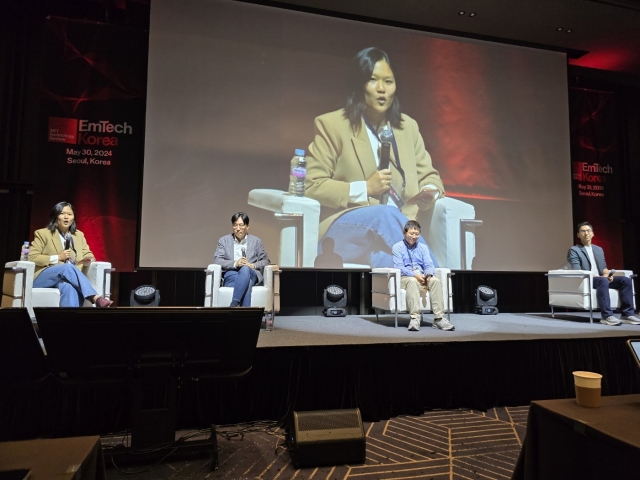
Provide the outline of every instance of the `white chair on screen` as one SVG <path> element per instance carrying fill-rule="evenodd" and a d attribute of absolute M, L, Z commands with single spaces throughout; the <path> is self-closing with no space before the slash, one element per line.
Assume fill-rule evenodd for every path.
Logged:
<path fill-rule="evenodd" d="M 249 192 L 248 203 L 253 206 L 274 212 L 274 217 L 283 223 L 280 238 L 279 265 L 283 267 L 313 267 L 318 248 L 318 237 L 321 207 L 319 202 L 311 198 L 291 196 L 282 190 L 262 189 L 254 189 Z M 434 208 L 420 215 L 419 221 L 429 228 L 424 228 L 425 238 L 439 265 L 447 265 L 450 269 L 471 270 L 472 261 L 475 256 L 475 227 L 482 225 L 482 220 L 475 220 L 475 208 L 471 205 L 449 197 L 444 197 L 435 202 Z M 348 268 L 369 268 L 368 265 L 344 265 Z"/>
<path fill-rule="evenodd" d="M 397 329 L 398 323 L 398 314 L 408 312 L 406 301 L 406 290 L 401 288 L 401 274 L 400 269 L 392 268 L 374 268 L 371 273 L 372 275 L 372 305 L 376 311 L 376 318 L 377 322 L 379 311 L 389 311 L 395 313 L 395 326 Z M 447 268 L 436 268 L 434 274 L 440 281 L 443 291 L 444 311 L 450 321 L 450 314 L 453 309 L 451 281 L 451 276 L 456 275 Z M 425 292 L 425 296 L 421 296 L 420 300 L 421 306 L 421 311 L 431 311 L 430 296 L 428 292 Z"/>
<path fill-rule="evenodd" d="M 554 317 L 554 307 L 558 307 L 589 311 L 590 315 L 590 322 L 593 323 L 593 311 L 599 308 L 597 303 L 596 290 L 591 288 L 593 275 L 590 271 L 582 270 L 550 270 L 546 275 L 548 278 L 548 284 L 549 306 L 551 307 L 552 317 Z M 612 309 L 620 308 L 621 304 L 618 291 L 614 289 L 609 289 L 610 303 Z M 625 276 L 631 278 L 636 276 L 631 270 L 617 270 L 613 276 Z M 635 300 L 635 288 L 632 281 L 633 293 L 633 305 L 635 310 L 636 305 Z"/>
<path fill-rule="evenodd" d="M 13 261 L 5 264 L 2 295 L 2 308 L 9 307 L 26 307 L 32 319 L 35 318 L 33 307 L 58 307 L 60 303 L 60 291 L 56 288 L 34 288 L 33 284 L 35 268 L 35 263 L 28 261 Z M 108 299 L 111 294 L 111 274 L 114 270 L 109 262 L 92 262 L 89 266 L 84 266 L 82 270 L 98 294 Z M 93 304 L 85 300 L 85 307 Z"/>
<path fill-rule="evenodd" d="M 280 280 L 279 276 L 281 272 L 278 265 L 266 265 L 263 271 L 263 285 L 252 286 L 251 299 L 251 307 L 264 307 L 265 311 L 265 315 L 270 315 L 274 316 L 280 309 L 280 296 L 279 292 L 280 284 Z M 222 266 L 215 264 L 210 264 L 205 271 L 206 275 L 205 286 L 205 296 L 204 307 L 226 307 L 231 304 L 233 293 L 233 287 L 226 287 L 222 285 Z"/>

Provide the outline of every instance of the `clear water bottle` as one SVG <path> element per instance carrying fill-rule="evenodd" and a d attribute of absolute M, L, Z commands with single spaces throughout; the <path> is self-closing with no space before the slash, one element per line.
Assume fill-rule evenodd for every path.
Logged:
<path fill-rule="evenodd" d="M 295 149 L 294 156 L 291 161 L 290 172 L 289 195 L 303 197 L 305 192 L 305 183 L 307 167 L 307 164 L 305 156 L 305 151 L 302 149 Z"/>
<path fill-rule="evenodd" d="M 22 246 L 21 249 L 20 261 L 28 261 L 29 255 L 29 242 L 25 241 Z"/>

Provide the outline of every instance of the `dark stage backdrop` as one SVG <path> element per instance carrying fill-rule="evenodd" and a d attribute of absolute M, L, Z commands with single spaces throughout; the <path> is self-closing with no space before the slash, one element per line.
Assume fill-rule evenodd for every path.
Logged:
<path fill-rule="evenodd" d="M 88 242 L 97 259 L 110 261 L 118 271 L 133 271 L 135 264 L 140 173 L 143 149 L 146 78 L 147 39 L 145 32 L 110 25 L 56 18 L 49 18 L 46 23 L 39 121 L 39 142 L 34 180 L 34 191 L 31 224 L 32 230 L 46 226 L 51 208 L 60 201 L 71 202 L 76 209 L 78 228 L 85 233 Z"/>
<path fill-rule="evenodd" d="M 608 268 L 623 269 L 622 235 L 621 226 L 622 210 L 620 190 L 621 186 L 622 152 L 619 146 L 619 137 L 618 116 L 614 93 L 610 92 L 581 88 L 572 88 L 570 92 L 571 145 L 572 167 L 573 217 L 576 224 L 585 220 L 592 224 L 594 233 L 593 243 L 603 247 Z"/>

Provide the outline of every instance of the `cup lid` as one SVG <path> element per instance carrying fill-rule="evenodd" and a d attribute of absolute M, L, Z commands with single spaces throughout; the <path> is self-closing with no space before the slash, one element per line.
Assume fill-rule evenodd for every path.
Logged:
<path fill-rule="evenodd" d="M 603 375 L 594 372 L 582 371 L 576 371 L 572 372 L 574 376 L 577 376 L 583 378 L 597 379 L 601 379 Z"/>

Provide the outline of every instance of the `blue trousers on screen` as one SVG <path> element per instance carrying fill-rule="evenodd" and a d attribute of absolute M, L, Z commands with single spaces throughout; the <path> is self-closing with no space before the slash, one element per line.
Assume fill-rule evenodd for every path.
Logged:
<path fill-rule="evenodd" d="M 375 205 L 351 210 L 338 217 L 331 225 L 322 239 L 318 248 L 318 254 L 322 253 L 321 242 L 326 237 L 332 237 L 335 242 L 335 252 L 342 257 L 344 263 L 369 264 L 372 268 L 393 267 L 392 246 L 404 238 L 403 228 L 408 218 L 397 208 L 386 205 Z M 438 267 L 437 261 L 429 248 L 430 255 L 435 267 Z M 418 241 L 427 245 L 421 235 Z"/>
<path fill-rule="evenodd" d="M 97 293 L 83 273 L 71 263 L 63 263 L 44 269 L 33 282 L 33 288 L 56 288 L 60 290 L 61 297 L 60 302 L 60 306 L 65 307 L 79 307 L 84 303 L 84 299 L 95 296 Z"/>
<path fill-rule="evenodd" d="M 616 276 L 610 283 L 606 277 L 593 277 L 593 288 L 596 289 L 596 296 L 599 308 L 600 308 L 603 319 L 613 315 L 610 303 L 609 289 L 617 289 L 621 303 L 622 315 L 630 316 L 634 314 L 633 303 L 633 294 L 631 280 L 629 277 Z"/>
<path fill-rule="evenodd" d="M 239 306 L 247 307 L 251 306 L 251 289 L 257 283 L 258 279 L 256 271 L 247 266 L 243 266 L 238 270 L 230 270 L 224 273 L 224 286 L 234 288 L 231 305 L 232 307 Z"/>

